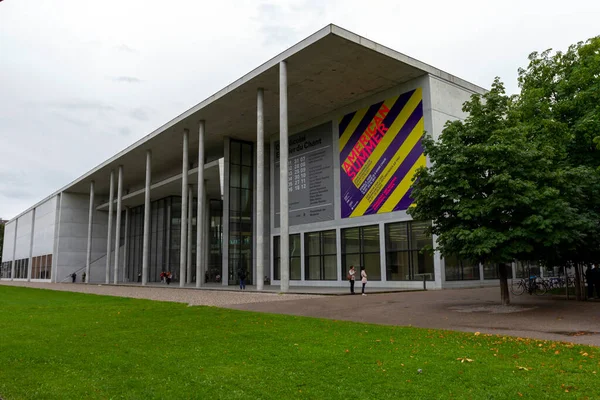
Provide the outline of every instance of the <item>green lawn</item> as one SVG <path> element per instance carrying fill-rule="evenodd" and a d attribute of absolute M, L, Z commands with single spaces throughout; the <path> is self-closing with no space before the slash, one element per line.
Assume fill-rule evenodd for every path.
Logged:
<path fill-rule="evenodd" d="M 459 399 L 570 398 L 600 399 L 600 351 L 596 348 L 554 342 L 401 327 L 395 327 L 236 311 L 209 307 L 191 307 L 181 304 L 0 286 L 0 399 L 190 399 L 238 398 L 395 399 L 405 398 L 426 399 Z"/>

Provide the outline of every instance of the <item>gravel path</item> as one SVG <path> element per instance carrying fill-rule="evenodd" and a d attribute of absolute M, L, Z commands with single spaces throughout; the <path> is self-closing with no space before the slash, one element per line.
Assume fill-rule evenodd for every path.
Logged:
<path fill-rule="evenodd" d="M 103 295 L 146 299 L 184 303 L 194 306 L 216 306 L 220 307 L 253 303 L 276 302 L 324 297 L 317 295 L 278 294 L 270 293 L 243 292 L 220 290 L 206 290 L 160 287 L 140 287 L 126 286 L 70 284 L 61 283 L 57 284 L 34 282 L 12 281 L 0 281 L 0 285 L 25 287 Z"/>

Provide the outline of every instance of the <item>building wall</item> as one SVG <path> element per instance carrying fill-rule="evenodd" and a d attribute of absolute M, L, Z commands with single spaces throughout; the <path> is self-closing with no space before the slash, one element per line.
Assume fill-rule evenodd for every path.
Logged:
<path fill-rule="evenodd" d="M 429 81 L 431 97 L 431 120 L 432 124 L 431 131 L 435 139 L 438 139 L 447 121 L 462 120 L 466 118 L 467 114 L 462 111 L 463 104 L 470 99 L 471 95 L 474 93 L 451 82 L 445 81 L 437 77 L 429 76 Z"/>
<path fill-rule="evenodd" d="M 464 120 L 468 115 L 462 109 L 464 103 L 469 100 L 474 93 L 454 83 L 446 81 L 434 76 L 429 76 L 431 100 L 431 132 L 435 140 L 439 138 L 445 126 L 448 121 Z M 459 281 L 446 282 L 445 263 L 443 258 L 437 252 L 436 257 L 436 261 L 439 265 L 440 282 L 444 288 L 463 287 L 471 287 L 475 286 L 497 284 L 497 280 L 483 280 L 483 273 L 480 273 L 481 280 Z"/>
<path fill-rule="evenodd" d="M 425 75 L 388 90 L 367 97 L 318 118 L 290 128 L 290 136 L 329 121 L 333 122 L 332 136 L 333 140 L 333 159 L 334 205 L 335 219 L 328 221 L 290 226 L 290 234 L 301 233 L 302 276 L 300 281 L 292 281 L 291 285 L 332 286 L 343 286 L 348 285 L 341 273 L 342 248 L 341 243 L 341 230 L 350 227 L 373 225 L 379 225 L 380 247 L 381 281 L 372 281 L 368 285 L 379 286 L 390 286 L 410 288 L 420 288 L 424 283 L 415 281 L 386 281 L 385 225 L 394 222 L 403 222 L 413 220 L 405 211 L 400 211 L 349 218 L 341 218 L 341 198 L 340 178 L 338 120 L 346 114 L 391 97 L 399 95 L 420 87 L 423 91 L 423 114 L 425 131 L 438 138 L 447 120 L 463 119 L 466 115 L 462 111 L 462 104 L 474 93 L 453 83 Z M 304 270 L 304 233 L 330 230 L 335 228 L 337 239 L 338 281 L 305 281 Z M 442 288 L 443 280 L 443 262 L 438 252 L 434 256 L 435 282 L 427 282 L 428 287 Z M 274 207 L 272 207 L 269 216 L 271 248 L 269 262 L 271 276 L 273 276 L 273 238 L 280 234 L 274 223 Z M 271 159 L 269 175 L 272 184 L 279 177 Z M 274 185 L 270 184 L 270 202 L 275 202 Z M 278 134 L 270 135 L 271 147 L 279 139 Z"/>
<path fill-rule="evenodd" d="M 16 225 L 16 220 L 13 220 L 5 225 L 5 229 L 3 243 L 3 248 L 2 261 L 4 262 L 13 261 L 14 234 Z"/>
<path fill-rule="evenodd" d="M 377 286 L 390 286 L 412 288 L 422 287 L 422 282 L 400 281 L 386 282 L 384 232 L 384 223 L 410 221 L 411 217 L 404 211 L 348 218 L 341 218 L 341 194 L 340 181 L 339 148 L 338 123 L 339 119 L 348 113 L 367 107 L 375 103 L 407 92 L 420 87 L 423 91 L 423 110 L 425 126 L 425 130 L 431 129 L 431 109 L 429 91 L 429 79 L 427 74 L 393 88 L 367 97 L 315 119 L 290 128 L 289 133 L 293 135 L 315 126 L 331 121 L 333 125 L 332 133 L 333 161 L 334 220 L 328 221 L 290 226 L 290 234 L 301 233 L 302 277 L 300 281 L 292 281 L 291 285 L 330 286 L 344 286 L 348 284 L 341 273 L 342 248 L 341 243 L 341 229 L 350 227 L 372 225 L 378 225 L 380 229 L 380 236 L 381 281 L 371 281 L 368 285 Z M 338 266 L 338 281 L 306 281 L 304 274 L 304 233 L 322 231 L 336 229 Z M 270 217 L 271 237 L 271 255 L 269 265 L 273 277 L 273 237 L 279 235 L 279 229 L 274 226 L 274 207 L 271 207 Z M 280 177 L 273 168 L 273 159 L 271 165 L 270 177 L 272 182 Z M 274 142 L 278 140 L 278 133 L 270 136 L 272 148 Z M 430 286 L 440 286 L 440 281 L 428 282 Z M 272 183 L 270 198 L 271 202 L 275 201 Z M 275 285 L 280 281 L 274 281 Z"/>
<path fill-rule="evenodd" d="M 60 208 L 60 215 L 58 231 L 59 238 L 57 246 L 57 254 L 55 258 L 56 266 L 55 282 L 60 282 L 68 280 L 68 276 L 74 272 L 80 277 L 86 266 L 89 202 L 89 195 L 63 193 Z M 93 261 L 106 255 L 107 231 L 107 213 L 95 211 L 92 232 L 92 262 L 95 268 L 102 267 Z M 89 275 L 96 276 L 95 272 Z"/>
<path fill-rule="evenodd" d="M 52 254 L 54 245 L 54 236 L 56 213 L 56 206 L 57 198 L 54 197 L 39 205 L 35 210 L 35 217 L 33 243 L 33 251 L 32 256 L 34 257 L 43 255 Z"/>
<path fill-rule="evenodd" d="M 23 259 L 28 259 L 30 254 L 31 234 L 32 224 L 33 210 L 31 210 L 20 217 L 19 218 L 17 232 L 16 243 L 15 260 Z"/>

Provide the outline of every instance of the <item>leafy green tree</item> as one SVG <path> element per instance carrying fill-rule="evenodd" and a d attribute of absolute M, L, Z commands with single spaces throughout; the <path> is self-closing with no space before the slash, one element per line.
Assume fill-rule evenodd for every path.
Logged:
<path fill-rule="evenodd" d="M 553 165 L 561 177 L 556 183 L 564 199 L 577 211 L 571 239 L 546 251 L 542 260 L 551 265 L 576 265 L 576 276 L 579 277 L 579 266 L 600 261 L 600 180 L 598 172 L 600 165 L 600 91 L 600 36 L 570 46 L 567 51 L 552 54 L 551 50 L 530 54 L 528 67 L 519 71 L 519 84 L 522 92 L 517 100 L 521 123 L 529 139 L 554 147 Z M 582 298 L 578 289 L 577 297 Z"/>
<path fill-rule="evenodd" d="M 3 245 L 4 237 L 5 225 L 2 223 L 0 223 L 0 266 L 2 262 Z"/>
<path fill-rule="evenodd" d="M 409 211 L 414 219 L 434 221 L 430 231 L 438 237 L 437 244 L 442 256 L 452 255 L 477 262 L 497 264 L 499 271 L 502 304 L 510 304 L 507 279 L 507 264 L 517 259 L 525 260 L 538 259 L 544 250 L 555 245 L 569 242 L 575 210 L 562 197 L 556 183 L 560 178 L 553 167 L 555 151 L 552 147 L 530 139 L 520 123 L 520 115 L 513 98 L 506 96 L 503 84 L 496 78 L 489 92 L 483 95 L 474 95 L 462 108 L 469 116 L 463 121 L 448 122 L 438 140 L 428 136 L 423 141 L 425 152 L 431 160 L 431 166 L 418 170 L 413 187 L 413 196 L 416 205 Z"/>

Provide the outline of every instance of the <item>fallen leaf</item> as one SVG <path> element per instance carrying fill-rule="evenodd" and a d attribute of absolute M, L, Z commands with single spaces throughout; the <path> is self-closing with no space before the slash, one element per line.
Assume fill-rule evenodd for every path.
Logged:
<path fill-rule="evenodd" d="M 480 332 L 475 332 L 474 334 L 475 336 L 479 336 L 480 334 Z"/>

